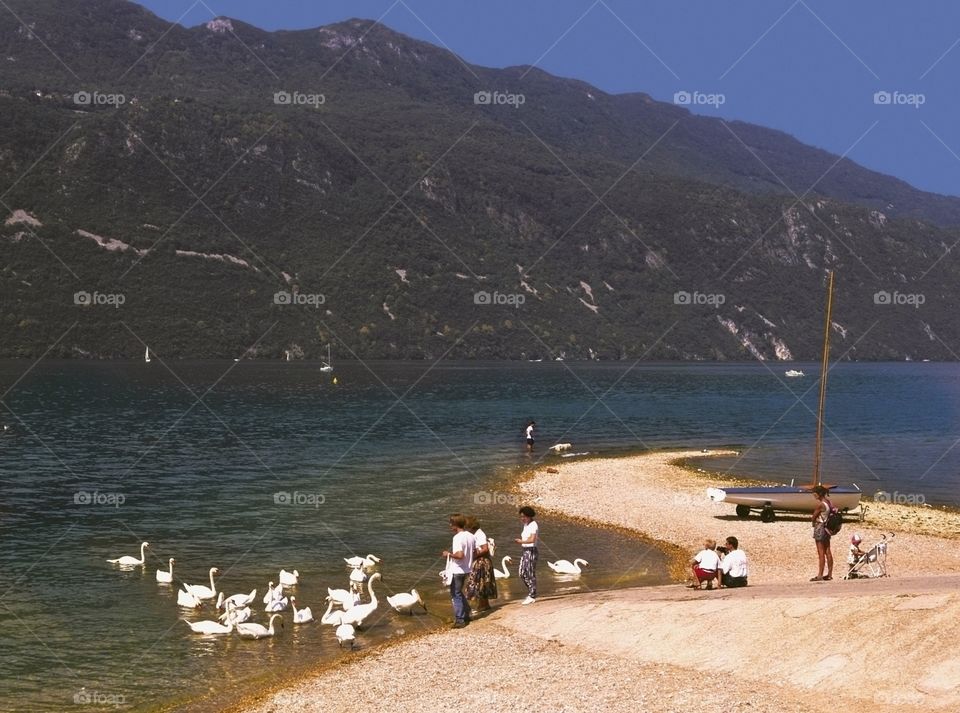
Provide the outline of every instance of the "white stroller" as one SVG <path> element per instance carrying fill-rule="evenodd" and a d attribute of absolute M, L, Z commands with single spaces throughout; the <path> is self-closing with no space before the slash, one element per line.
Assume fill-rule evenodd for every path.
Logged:
<path fill-rule="evenodd" d="M 860 555 L 853 555 L 854 546 L 859 547 L 860 535 L 854 535 L 851 539 L 851 557 L 848 561 L 849 569 L 844 579 L 888 577 L 886 562 L 888 547 L 888 542 L 894 538 L 894 533 L 881 535 L 881 540 Z"/>

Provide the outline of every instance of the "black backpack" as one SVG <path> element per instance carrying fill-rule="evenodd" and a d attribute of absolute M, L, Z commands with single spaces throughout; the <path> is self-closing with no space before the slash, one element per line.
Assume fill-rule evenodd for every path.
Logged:
<path fill-rule="evenodd" d="M 831 505 L 829 508 L 826 520 L 824 526 L 827 531 L 832 537 L 840 532 L 843 523 L 842 514 L 837 508 Z"/>

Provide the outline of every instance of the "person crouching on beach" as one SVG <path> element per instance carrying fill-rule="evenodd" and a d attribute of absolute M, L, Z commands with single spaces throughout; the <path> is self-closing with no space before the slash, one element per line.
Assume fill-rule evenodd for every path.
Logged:
<path fill-rule="evenodd" d="M 491 610 L 489 600 L 498 596 L 491 555 L 487 536 L 479 526 L 478 519 L 474 516 L 466 516 L 466 530 L 475 536 L 475 552 L 470 574 L 467 579 L 466 591 L 468 599 L 477 599 L 477 613 Z"/>
<path fill-rule="evenodd" d="M 818 557 L 818 574 L 809 581 L 832 580 L 833 558 L 831 548 L 831 535 L 825 525 L 832 506 L 828 496 L 829 491 L 821 485 L 813 487 L 813 494 L 817 503 L 812 515 L 813 535 L 816 544 Z M 826 575 L 823 574 L 826 563 Z"/>
<path fill-rule="evenodd" d="M 516 543 L 522 546 L 522 556 L 519 568 L 519 575 L 524 584 L 528 589 L 528 595 L 522 603 L 526 605 L 535 603 L 537 594 L 537 586 L 536 567 L 538 559 L 539 528 L 535 518 L 536 514 L 534 509 L 529 506 L 524 506 L 519 509 L 520 520 L 523 526 L 520 538 L 515 539 Z"/>
<path fill-rule="evenodd" d="M 690 588 L 700 589 L 703 583 L 707 581 L 708 589 L 713 589 L 712 581 L 718 577 L 718 571 L 720 563 L 719 556 L 716 551 L 716 542 L 710 539 L 704 540 L 704 549 L 697 553 L 690 561 L 695 580 L 695 583 L 691 584 Z"/>
<path fill-rule="evenodd" d="M 457 512 L 449 517 L 450 531 L 454 533 L 451 549 L 442 551 L 442 556 L 447 557 L 446 573 L 450 583 L 450 591 L 454 617 L 453 628 L 464 628 L 470 620 L 470 611 L 464 592 L 465 581 L 471 570 L 474 555 L 475 541 L 473 535 L 465 530 L 466 518 Z"/>
<path fill-rule="evenodd" d="M 734 536 L 730 536 L 725 539 L 726 552 L 720 563 L 718 582 L 719 587 L 747 587 L 748 571 L 746 554 L 740 549 L 738 539 Z"/>

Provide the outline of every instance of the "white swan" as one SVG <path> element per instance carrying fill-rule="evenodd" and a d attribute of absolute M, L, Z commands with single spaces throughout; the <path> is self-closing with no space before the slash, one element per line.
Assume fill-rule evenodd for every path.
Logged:
<path fill-rule="evenodd" d="M 332 609 L 334 602 L 331 597 L 327 597 L 327 601 L 328 603 L 326 611 L 321 618 L 321 624 L 339 626 L 342 622 L 343 611 L 332 611 Z"/>
<path fill-rule="evenodd" d="M 289 587 L 297 585 L 300 575 L 296 569 L 291 572 L 281 569 L 279 573 L 279 578 L 278 580 L 281 586 L 285 586 Z"/>
<path fill-rule="evenodd" d="M 401 592 L 391 596 L 386 597 L 388 604 L 396 611 L 402 614 L 404 613 L 412 615 L 413 608 L 419 604 L 426 612 L 427 608 L 421 596 L 415 588 L 408 592 Z"/>
<path fill-rule="evenodd" d="M 345 610 L 349 610 L 360 603 L 360 596 L 358 592 L 342 589 L 334 589 L 328 588 L 328 597 Z"/>
<path fill-rule="evenodd" d="M 241 608 L 246 607 L 253 603 L 256 596 L 257 590 L 255 589 L 248 594 L 235 594 L 224 599 L 222 591 L 218 596 L 217 603 L 217 609 L 229 608 L 231 605 L 237 608 Z"/>
<path fill-rule="evenodd" d="M 342 622 L 346 624 L 351 624 L 358 628 L 362 628 L 363 622 L 376 611 L 379 602 L 373 589 L 373 585 L 374 581 L 381 578 L 380 573 L 374 573 L 369 579 L 367 584 L 371 602 L 363 604 L 358 604 L 345 611 L 342 617 Z"/>
<path fill-rule="evenodd" d="M 192 622 L 182 619 L 191 629 L 194 633 L 211 635 L 218 634 L 230 634 L 234 629 L 234 625 L 232 622 L 225 625 L 215 621 L 206 620 L 197 622 Z"/>
<path fill-rule="evenodd" d="M 586 560 L 578 558 L 573 561 L 572 563 L 566 560 L 559 560 L 554 563 L 548 562 L 548 567 L 557 574 L 573 574 L 578 575 L 582 573 L 582 570 L 578 563 L 585 565 L 589 564 Z"/>
<path fill-rule="evenodd" d="M 169 571 L 165 571 L 160 569 L 156 570 L 156 581 L 159 583 L 173 583 L 173 567 L 175 560 L 173 557 L 168 560 Z"/>
<path fill-rule="evenodd" d="M 195 585 L 183 584 L 184 588 L 200 600 L 205 600 L 212 599 L 217 596 L 217 593 L 214 581 L 214 574 L 219 573 L 219 569 L 215 567 L 211 567 L 209 571 L 209 576 L 210 586 L 202 585 Z"/>
<path fill-rule="evenodd" d="M 344 560 L 349 567 L 356 568 L 371 569 L 382 560 L 374 554 L 369 554 L 363 558 L 356 556 L 349 558 L 344 558 Z"/>
<path fill-rule="evenodd" d="M 274 582 L 270 581 L 262 601 L 265 605 L 270 603 L 272 601 L 283 597 L 283 585 L 279 584 L 274 588 Z"/>
<path fill-rule="evenodd" d="M 343 644 L 347 642 L 352 650 L 355 640 L 355 628 L 349 624 L 342 624 L 337 627 L 335 634 L 338 641 L 338 645 L 342 648 Z"/>
<path fill-rule="evenodd" d="M 194 609 L 202 606 L 202 601 L 194 595 L 180 588 L 177 593 L 177 602 L 180 607 Z"/>
<path fill-rule="evenodd" d="M 360 568 L 353 568 L 349 576 L 350 581 L 353 586 L 357 584 L 361 585 L 367 581 L 368 575 Z"/>
<path fill-rule="evenodd" d="M 310 607 L 305 607 L 298 610 L 296 606 L 296 601 L 295 597 L 291 597 L 290 602 L 293 612 L 293 622 L 296 624 L 302 624 L 314 621 L 314 618 Z"/>
<path fill-rule="evenodd" d="M 268 613 L 285 611 L 289 605 L 289 600 L 286 596 L 279 599 L 274 599 L 264 607 L 264 611 Z"/>
<path fill-rule="evenodd" d="M 235 625 L 241 623 L 248 621 L 252 616 L 252 610 L 247 606 L 240 608 L 238 608 L 231 603 L 227 605 L 227 611 L 219 617 L 219 621 L 226 621 Z"/>
<path fill-rule="evenodd" d="M 129 555 L 107 560 L 110 563 L 128 566 L 143 565 L 145 562 L 145 549 L 150 546 L 148 542 L 145 541 L 141 543 L 140 550 L 140 559 Z"/>
<path fill-rule="evenodd" d="M 511 576 L 507 568 L 507 563 L 512 561 L 512 557 L 508 556 L 503 556 L 501 565 L 504 570 L 500 570 L 494 567 L 494 573 L 495 579 L 507 579 Z"/>
<path fill-rule="evenodd" d="M 283 628 L 283 617 L 279 614 L 274 614 L 269 621 L 269 628 L 257 623 L 241 623 L 236 626 L 236 630 L 239 636 L 243 638 L 260 639 L 274 636 L 276 632 L 274 628 L 274 621 L 280 618 L 280 627 Z"/>

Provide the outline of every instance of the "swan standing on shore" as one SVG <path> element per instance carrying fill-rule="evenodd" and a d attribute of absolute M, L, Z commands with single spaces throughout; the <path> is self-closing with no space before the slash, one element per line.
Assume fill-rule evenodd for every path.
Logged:
<path fill-rule="evenodd" d="M 350 624 L 342 624 L 337 627 L 335 634 L 338 641 L 338 645 L 342 648 L 345 643 L 349 644 L 352 651 L 355 640 L 355 628 Z"/>
<path fill-rule="evenodd" d="M 234 629 L 234 624 L 231 622 L 225 625 L 215 621 L 206 620 L 197 622 L 192 622 L 182 619 L 191 629 L 195 633 L 200 634 L 211 635 L 230 634 Z"/>
<path fill-rule="evenodd" d="M 344 560 L 348 566 L 353 568 L 372 569 L 382 560 L 380 558 L 372 554 L 368 554 L 363 558 L 356 556 L 349 558 L 344 558 Z"/>
<path fill-rule="evenodd" d="M 503 570 L 499 570 L 494 567 L 494 573 L 495 579 L 508 579 L 510 576 L 509 572 L 507 568 L 507 563 L 510 562 L 512 563 L 512 557 L 508 556 L 503 556 L 501 565 L 503 568 Z"/>
<path fill-rule="evenodd" d="M 578 575 L 582 573 L 582 570 L 578 563 L 585 565 L 589 564 L 586 560 L 577 558 L 572 563 L 566 560 L 559 560 L 554 563 L 548 562 L 548 567 L 557 574 L 567 574 Z"/>
<path fill-rule="evenodd" d="M 281 586 L 285 586 L 289 587 L 296 586 L 298 583 L 300 575 L 296 569 L 291 572 L 281 569 L 279 573 L 279 578 L 278 580 Z"/>
<path fill-rule="evenodd" d="M 379 603 L 373 588 L 374 581 L 381 578 L 380 573 L 375 573 L 368 579 L 367 586 L 371 601 L 365 604 L 358 604 L 345 611 L 342 617 L 343 623 L 352 625 L 358 628 L 362 628 L 363 622 L 375 612 Z"/>
<path fill-rule="evenodd" d="M 169 571 L 165 571 L 160 569 L 156 570 L 156 581 L 159 583 L 173 583 L 173 567 L 175 560 L 173 557 L 168 560 Z"/>
<path fill-rule="evenodd" d="M 342 617 L 344 613 L 343 611 L 332 611 L 334 600 L 327 596 L 327 601 L 328 603 L 326 611 L 321 618 L 321 624 L 338 626 L 342 624 Z"/>
<path fill-rule="evenodd" d="M 129 555 L 107 560 L 110 563 L 126 566 L 132 566 L 143 565 L 145 562 L 145 549 L 150 546 L 148 542 L 145 541 L 141 543 L 140 550 L 140 559 Z"/>
<path fill-rule="evenodd" d="M 387 602 L 393 609 L 399 613 L 412 615 L 413 608 L 418 605 L 422 607 L 426 613 L 427 608 L 420 595 L 415 588 L 408 592 L 401 592 L 391 596 L 386 597 Z"/>
<path fill-rule="evenodd" d="M 283 628 L 283 617 L 279 614 L 274 614 L 269 621 L 269 628 L 257 623 L 241 623 L 236 626 L 236 630 L 239 636 L 243 638 L 258 639 L 271 637 L 275 635 L 274 622 L 276 619 L 280 619 L 280 627 Z"/>
<path fill-rule="evenodd" d="M 199 599 L 204 600 L 212 599 L 217 596 L 216 587 L 214 581 L 214 574 L 219 573 L 219 569 L 215 567 L 211 567 L 209 571 L 209 576 L 210 586 L 202 585 L 194 585 L 184 584 L 184 589 Z"/>
<path fill-rule="evenodd" d="M 302 624 L 314 621 L 314 618 L 310 607 L 305 607 L 298 610 L 296 606 L 296 601 L 295 597 L 291 597 L 290 602 L 293 612 L 293 620 L 294 624 Z"/>

